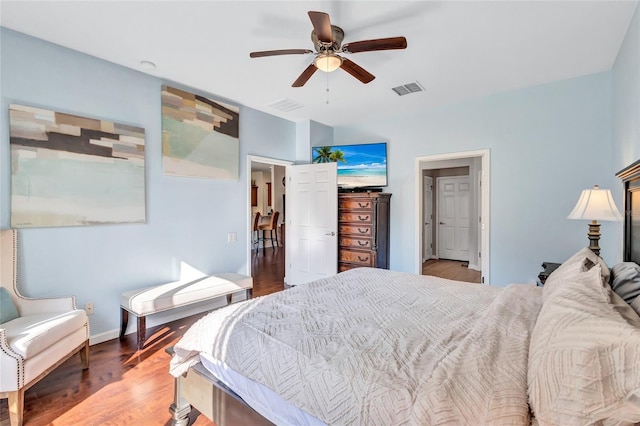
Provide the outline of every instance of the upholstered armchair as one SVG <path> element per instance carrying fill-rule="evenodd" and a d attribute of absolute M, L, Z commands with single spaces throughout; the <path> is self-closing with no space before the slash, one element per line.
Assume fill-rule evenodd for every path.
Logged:
<path fill-rule="evenodd" d="M 0 230 L 0 299 L 1 303 L 0 322 L 0 398 L 8 398 L 11 426 L 22 425 L 23 417 L 25 391 L 79 351 L 83 367 L 88 369 L 89 359 L 89 327 L 88 318 L 84 310 L 76 309 L 75 297 L 49 298 L 36 299 L 23 297 L 17 289 L 17 230 Z"/>

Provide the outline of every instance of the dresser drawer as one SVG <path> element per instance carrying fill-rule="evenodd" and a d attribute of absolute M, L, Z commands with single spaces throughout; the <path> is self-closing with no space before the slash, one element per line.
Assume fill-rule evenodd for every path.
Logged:
<path fill-rule="evenodd" d="M 344 212 L 340 211 L 337 219 L 341 222 L 349 222 L 368 223 L 368 224 L 372 223 L 372 213 L 368 212 Z"/>
<path fill-rule="evenodd" d="M 361 237 L 372 237 L 372 226 L 369 224 L 339 224 L 339 235 L 342 236 L 351 235 Z"/>
<path fill-rule="evenodd" d="M 363 266 L 372 266 L 374 257 L 373 253 L 369 251 L 360 251 L 354 250 L 344 249 L 339 251 L 339 262 L 347 262 L 357 264 Z"/>
<path fill-rule="evenodd" d="M 353 248 L 370 249 L 372 248 L 372 239 L 368 238 L 348 237 L 349 236 L 342 237 L 342 235 L 339 239 L 339 246 L 348 248 L 349 247 Z"/>
<path fill-rule="evenodd" d="M 339 262 L 338 265 L 338 272 L 342 272 L 353 269 L 363 267 L 369 265 L 360 265 L 351 263 Z"/>
<path fill-rule="evenodd" d="M 342 197 L 344 198 L 339 198 L 338 203 L 338 208 L 346 210 L 364 210 L 373 211 L 373 201 L 354 198 L 350 198 Z"/>

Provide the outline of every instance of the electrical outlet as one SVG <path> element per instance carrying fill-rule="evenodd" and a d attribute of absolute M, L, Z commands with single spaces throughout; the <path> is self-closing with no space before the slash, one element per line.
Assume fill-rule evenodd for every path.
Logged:
<path fill-rule="evenodd" d="M 235 232 L 229 232 L 228 235 L 228 243 L 233 243 L 237 242 L 237 233 Z"/>
<path fill-rule="evenodd" d="M 84 310 L 86 311 L 87 315 L 90 315 L 94 314 L 94 303 L 92 302 L 86 302 L 84 306 Z"/>

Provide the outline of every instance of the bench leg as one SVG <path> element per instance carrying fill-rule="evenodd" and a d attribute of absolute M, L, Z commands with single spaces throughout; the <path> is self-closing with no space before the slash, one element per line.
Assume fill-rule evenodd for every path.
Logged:
<path fill-rule="evenodd" d="M 121 307 L 121 324 L 120 333 L 119 337 L 122 338 L 125 336 L 126 329 L 128 324 L 128 311 Z"/>
<path fill-rule="evenodd" d="M 247 289 L 246 292 L 246 299 L 248 300 L 252 298 L 252 289 Z"/>
<path fill-rule="evenodd" d="M 226 295 L 227 303 L 228 305 L 232 303 L 232 294 L 228 294 Z"/>
<path fill-rule="evenodd" d="M 146 338 L 146 317 L 144 316 L 139 316 L 137 320 L 138 325 L 137 328 L 137 336 L 138 348 L 139 350 L 143 349 Z"/>

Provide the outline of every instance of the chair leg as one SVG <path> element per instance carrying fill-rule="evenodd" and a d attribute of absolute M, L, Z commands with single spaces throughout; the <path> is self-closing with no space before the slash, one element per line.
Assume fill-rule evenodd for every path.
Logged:
<path fill-rule="evenodd" d="M 80 351 L 80 355 L 83 368 L 85 370 L 89 368 L 89 350 L 90 344 L 89 346 L 89 342 L 88 338 L 85 342 L 85 347 Z"/>
<path fill-rule="evenodd" d="M 278 235 L 278 229 L 276 224 L 276 229 L 274 231 L 275 233 L 276 245 L 279 246 Z"/>
<path fill-rule="evenodd" d="M 8 393 L 8 403 L 10 422 L 10 426 L 22 426 L 23 422 L 24 408 L 24 395 L 25 391 L 24 388 L 16 391 L 12 391 Z"/>

